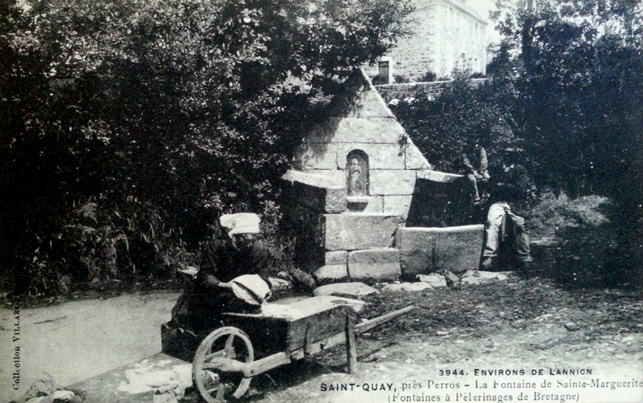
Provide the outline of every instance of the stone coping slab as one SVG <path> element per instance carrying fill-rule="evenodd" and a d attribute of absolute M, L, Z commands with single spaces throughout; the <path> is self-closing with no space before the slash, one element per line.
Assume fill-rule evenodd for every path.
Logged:
<path fill-rule="evenodd" d="M 288 170 L 281 178 L 281 179 L 292 182 L 299 182 L 307 185 L 312 186 L 331 189 L 344 189 L 344 183 L 340 184 L 331 177 L 321 174 L 311 173 L 294 170 Z"/>
<path fill-rule="evenodd" d="M 423 179 L 436 182 L 451 183 L 465 177 L 463 175 L 457 174 L 447 173 L 439 171 L 429 170 L 421 170 L 423 171 L 418 171 L 417 176 L 418 179 Z"/>

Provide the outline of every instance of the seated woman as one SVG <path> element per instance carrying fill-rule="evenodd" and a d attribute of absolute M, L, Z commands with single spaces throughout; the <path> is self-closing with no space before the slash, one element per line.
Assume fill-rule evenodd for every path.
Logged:
<path fill-rule="evenodd" d="M 269 284 L 259 276 L 244 276 L 251 274 L 262 274 L 268 269 L 268 254 L 264 247 L 255 239 L 259 231 L 260 218 L 255 214 L 249 213 L 222 215 L 220 219 L 221 226 L 228 230 L 228 237 L 207 242 L 202 247 L 202 258 L 199 270 L 192 284 L 181 296 L 172 310 L 171 326 L 189 329 L 197 333 L 206 333 L 220 326 L 223 312 L 252 312 L 259 309 L 262 302 L 270 296 Z"/>

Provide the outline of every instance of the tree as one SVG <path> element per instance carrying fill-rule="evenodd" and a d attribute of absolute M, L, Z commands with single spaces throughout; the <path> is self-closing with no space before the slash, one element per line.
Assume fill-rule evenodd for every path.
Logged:
<path fill-rule="evenodd" d="M 639 2 L 631 0 L 579 1 L 560 0 L 550 1 L 519 2 L 512 12 L 496 14 L 498 26 L 506 38 L 508 48 L 519 51 L 517 58 L 511 62 L 519 67 L 513 81 L 521 94 L 514 115 L 518 135 L 522 136 L 534 158 L 539 163 L 538 178 L 541 184 L 554 182 L 574 195 L 585 192 L 613 192 L 622 186 L 631 169 L 640 168 L 640 153 L 632 151 L 640 141 L 641 116 L 643 93 L 641 39 L 643 24 Z"/>
<path fill-rule="evenodd" d="M 640 2 L 635 0 L 572 1 L 568 0 L 542 1 L 532 0 L 518 5 L 514 13 L 498 18 L 498 25 L 506 36 L 509 47 L 520 51 L 512 62 L 520 67 L 513 80 L 520 94 L 515 108 L 516 134 L 522 137 L 529 152 L 537 163 L 536 178 L 541 186 L 550 184 L 567 191 L 573 196 L 591 193 L 608 196 L 616 201 L 610 214 L 616 247 L 608 245 L 609 234 L 601 234 L 593 239 L 609 255 L 609 281 L 643 283 L 640 263 L 643 258 L 643 246 L 640 242 L 643 220 L 643 136 L 643 16 Z M 582 247 L 591 256 L 602 251 L 587 247 Z M 569 244 L 578 247 L 575 238 Z"/>
<path fill-rule="evenodd" d="M 388 0 L 269 1 L 265 0 L 162 0 L 150 3 L 131 0 L 80 2 L 64 0 L 34 3 L 27 11 L 9 0 L 3 0 L 1 43 L 3 110 L 9 111 L 1 129 L 2 186 L 8 196 L 3 201 L 0 214 L 4 227 L 0 236 L 7 255 L 16 258 L 9 269 L 26 275 L 17 282 L 32 285 L 49 275 L 55 281 L 93 244 L 97 255 L 119 260 L 114 250 L 125 250 L 134 272 L 151 260 L 168 260 L 169 250 L 196 244 L 205 234 L 204 229 L 221 213 L 244 209 L 260 212 L 271 207 L 276 195 L 274 185 L 288 166 L 288 158 L 312 118 L 319 115 L 342 82 L 357 67 L 382 55 L 404 31 L 403 18 L 408 12 L 407 3 Z M 79 230 L 88 241 L 77 244 Z M 13 237 L 19 227 L 24 239 Z"/>
<path fill-rule="evenodd" d="M 492 160 L 499 154 L 499 149 L 516 143 L 511 128 L 511 110 L 506 98 L 513 102 L 510 86 L 501 86 L 491 82 L 472 82 L 467 72 L 458 72 L 453 81 L 444 85 L 438 96 L 431 97 L 422 89 L 418 90 L 414 96 L 399 102 L 392 106 L 392 110 L 414 142 L 436 169 L 456 173 L 462 170 L 460 156 L 469 143 L 479 143 L 485 147 Z"/>

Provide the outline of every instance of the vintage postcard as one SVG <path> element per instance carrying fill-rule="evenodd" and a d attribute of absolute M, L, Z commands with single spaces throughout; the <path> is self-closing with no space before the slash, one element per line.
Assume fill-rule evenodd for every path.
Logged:
<path fill-rule="evenodd" d="M 642 197 L 643 21 L 640 2 L 625 0 L 592 1 L 550 0 L 303 0 L 3 1 L 0 10 L 0 195 L 0 402 L 274 402 L 643 403 Z"/>

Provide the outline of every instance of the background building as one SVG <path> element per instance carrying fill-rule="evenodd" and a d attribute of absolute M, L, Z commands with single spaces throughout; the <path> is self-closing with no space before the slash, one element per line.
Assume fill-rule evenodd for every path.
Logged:
<path fill-rule="evenodd" d="M 467 0 L 414 0 L 416 9 L 412 15 L 415 22 L 412 26 L 414 33 L 398 42 L 398 46 L 392 50 L 375 65 L 368 68 L 369 76 L 380 75 L 384 82 L 392 83 L 395 76 L 399 76 L 411 81 L 423 81 L 429 72 L 434 74 L 436 78 L 449 77 L 455 68 L 469 70 L 473 73 L 486 74 L 487 54 L 486 49 L 487 41 L 486 30 L 488 22 L 467 4 Z"/>

